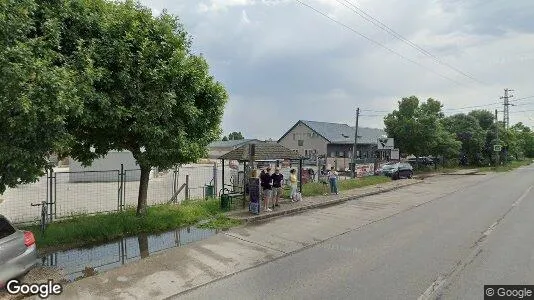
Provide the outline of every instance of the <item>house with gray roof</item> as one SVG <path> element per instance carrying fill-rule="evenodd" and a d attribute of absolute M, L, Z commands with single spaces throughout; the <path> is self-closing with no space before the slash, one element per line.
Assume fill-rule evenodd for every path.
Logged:
<path fill-rule="evenodd" d="M 208 158 L 212 159 L 216 159 L 225 154 L 244 145 L 251 143 L 256 143 L 261 141 L 255 139 L 244 139 L 240 140 L 217 141 L 211 143 L 207 146 L 208 154 Z"/>
<path fill-rule="evenodd" d="M 322 156 L 327 158 L 327 164 L 337 165 L 340 170 L 347 168 L 352 159 L 355 132 L 355 128 L 346 124 L 299 120 L 296 124 L 291 127 L 277 142 L 290 149 L 298 151 L 300 155 L 312 158 Z M 373 158 L 378 147 L 378 138 L 386 136 L 386 132 L 381 129 L 362 127 L 358 127 L 357 154 L 357 158 L 366 159 Z"/>

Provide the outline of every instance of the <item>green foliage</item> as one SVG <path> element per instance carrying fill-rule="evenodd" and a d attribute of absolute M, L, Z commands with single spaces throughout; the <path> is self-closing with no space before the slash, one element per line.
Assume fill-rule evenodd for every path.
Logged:
<path fill-rule="evenodd" d="M 195 224 L 203 220 L 218 216 L 220 214 L 219 201 L 215 199 L 205 201 L 193 201 L 179 205 L 163 205 L 150 207 L 146 216 L 136 216 L 134 209 L 123 212 L 115 213 L 82 216 L 63 222 L 53 223 L 48 226 L 44 236 L 41 233 L 38 227 L 25 228 L 35 233 L 38 247 L 42 248 L 62 246 L 82 246 L 111 241 L 123 237 L 137 235 L 143 233 L 157 233 Z"/>
<path fill-rule="evenodd" d="M 419 104 L 419 100 L 414 96 L 402 99 L 399 103 L 399 109 L 386 116 L 384 120 L 386 131 L 390 137 L 395 138 L 396 146 L 405 154 L 443 156 L 450 167 L 458 163 L 459 154 L 466 155 L 470 164 L 482 166 L 494 165 L 498 156 L 501 162 L 510 162 L 510 160 L 520 160 L 526 157 L 534 157 L 534 133 L 520 122 L 506 130 L 501 122 L 496 123 L 493 114 L 487 110 L 474 110 L 467 114 L 460 114 L 444 117 L 441 111 L 441 103 L 429 98 L 426 103 Z M 492 150 L 495 144 L 502 144 L 503 150 L 497 154 Z"/>
<path fill-rule="evenodd" d="M 221 214 L 222 215 L 219 215 L 213 219 L 203 224 L 196 226 L 199 228 L 217 229 L 221 229 L 223 230 L 238 226 L 242 224 L 242 221 L 235 219 L 229 218 Z"/>
<path fill-rule="evenodd" d="M 384 122 L 388 136 L 395 138 L 396 147 L 400 149 L 403 154 L 412 154 L 417 156 L 426 155 L 442 155 L 448 158 L 457 156 L 460 146 L 451 134 L 446 132 L 441 121 L 444 116 L 441 103 L 431 98 L 425 102 L 420 104 L 418 97 L 413 96 L 402 99 L 399 103 L 399 108 L 386 116 Z"/>
<path fill-rule="evenodd" d="M 64 153 L 71 138 L 63 126 L 68 115 L 78 115 L 81 109 L 75 78 L 76 73 L 70 68 L 60 63 L 62 58 L 55 50 L 59 47 L 58 37 L 62 28 L 52 19 L 48 19 L 48 11 L 42 11 L 36 1 L 22 0 L 18 1 L 0 1 L 0 150 L 0 194 L 4 192 L 6 187 L 13 187 L 18 184 L 33 182 L 44 173 L 44 169 L 49 167 L 47 158 L 53 153 Z"/>
<path fill-rule="evenodd" d="M 228 141 L 228 137 L 224 136 L 222 140 L 223 141 Z"/>
<path fill-rule="evenodd" d="M 369 176 L 355 179 L 341 180 L 338 181 L 338 187 L 340 191 L 355 189 L 391 181 L 390 177 L 382 176 Z M 302 194 L 304 197 L 309 196 L 317 196 L 329 193 L 330 189 L 328 184 L 324 184 L 319 182 L 311 182 L 303 185 Z M 290 198 L 290 190 L 286 190 L 286 198 Z"/>
<path fill-rule="evenodd" d="M 474 110 L 468 113 L 468 115 L 473 117 L 476 118 L 482 130 L 489 130 L 494 123 L 495 121 L 495 117 L 493 113 L 487 110 Z"/>
<path fill-rule="evenodd" d="M 455 134 L 458 141 L 461 141 L 462 147 L 461 152 L 468 157 L 469 161 L 474 162 L 482 161 L 481 152 L 485 142 L 485 133 L 479 124 L 477 119 L 471 115 L 459 114 L 447 117 L 442 120 L 444 127 L 448 132 Z"/>
<path fill-rule="evenodd" d="M 228 135 L 228 140 L 243 140 L 244 138 L 244 137 L 241 132 L 233 132 Z"/>

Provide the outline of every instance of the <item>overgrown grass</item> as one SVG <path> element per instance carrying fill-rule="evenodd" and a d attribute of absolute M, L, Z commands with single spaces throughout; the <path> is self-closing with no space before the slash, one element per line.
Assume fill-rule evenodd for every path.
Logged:
<path fill-rule="evenodd" d="M 340 180 L 338 182 L 338 188 L 340 191 L 354 189 L 377 184 L 383 183 L 391 181 L 391 178 L 384 176 L 368 176 L 366 177 L 358 178 L 354 179 Z M 302 191 L 302 196 L 316 196 L 325 194 L 330 192 L 330 188 L 328 182 L 326 184 L 319 182 L 315 182 L 311 183 L 303 184 Z M 290 190 L 286 190 L 285 197 L 289 198 L 290 194 Z"/>
<path fill-rule="evenodd" d="M 52 247 L 70 247 L 83 246 L 110 241 L 122 237 L 136 235 L 142 233 L 157 233 L 195 224 L 203 220 L 218 216 L 221 212 L 219 199 L 209 199 L 211 200 L 186 202 L 179 205 L 162 205 L 149 207 L 147 215 L 142 217 L 137 217 L 133 208 L 123 212 L 104 214 L 79 216 L 65 221 L 49 224 L 43 236 L 38 226 L 24 228 L 34 233 L 39 248 L 44 249 Z M 231 223 L 220 220 L 211 224 L 214 229 L 219 224 L 226 226 Z"/>
<path fill-rule="evenodd" d="M 228 229 L 242 224 L 242 221 L 234 219 L 229 218 L 221 214 L 222 215 L 219 215 L 213 219 L 203 224 L 196 226 L 200 228 L 213 229 Z"/>
<path fill-rule="evenodd" d="M 484 172 L 506 172 L 511 171 L 518 168 L 522 166 L 527 166 L 531 164 L 532 164 L 533 160 L 531 159 L 524 159 L 522 160 L 512 161 L 504 165 L 503 165 L 496 167 L 485 167 L 479 168 L 479 171 Z"/>

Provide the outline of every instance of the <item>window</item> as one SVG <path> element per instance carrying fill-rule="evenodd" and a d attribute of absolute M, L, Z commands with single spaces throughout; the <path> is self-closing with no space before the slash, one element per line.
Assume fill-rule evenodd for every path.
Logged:
<path fill-rule="evenodd" d="M 305 156 L 309 155 L 308 154 L 308 150 L 305 150 Z"/>
<path fill-rule="evenodd" d="M 296 135 L 297 134 L 293 133 L 293 140 L 296 140 Z"/>
<path fill-rule="evenodd" d="M 335 157 L 335 152 L 331 152 L 330 158 L 331 157 Z"/>
<path fill-rule="evenodd" d="M 298 146 L 303 146 L 303 142 L 305 141 L 302 140 L 298 140 Z"/>
<path fill-rule="evenodd" d="M 312 136 L 312 134 L 310 133 L 308 133 L 308 138 L 311 138 Z"/>
<path fill-rule="evenodd" d="M 2 239 L 6 237 L 11 235 L 11 234 L 15 233 L 15 230 L 5 218 L 1 218 L 0 216 L 0 239 Z"/>

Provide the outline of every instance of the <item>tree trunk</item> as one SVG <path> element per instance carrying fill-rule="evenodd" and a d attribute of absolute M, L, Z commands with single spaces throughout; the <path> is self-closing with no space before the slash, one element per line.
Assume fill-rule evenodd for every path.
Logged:
<path fill-rule="evenodd" d="M 148 187 L 150 172 L 151 168 L 148 166 L 141 166 L 141 171 L 140 182 L 138 198 L 137 212 L 137 216 L 146 215 L 147 211 L 147 197 Z"/>
<path fill-rule="evenodd" d="M 149 249 L 148 238 L 147 234 L 140 234 L 138 237 L 139 248 L 140 250 L 140 255 L 142 259 L 148 257 L 149 255 Z"/>

